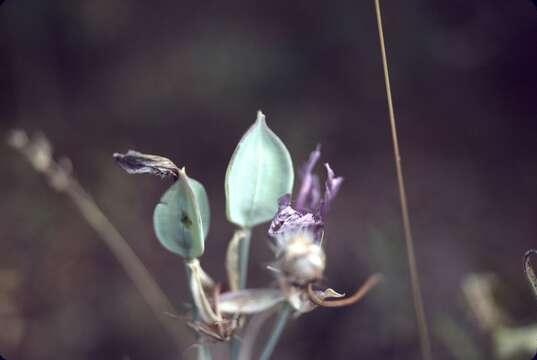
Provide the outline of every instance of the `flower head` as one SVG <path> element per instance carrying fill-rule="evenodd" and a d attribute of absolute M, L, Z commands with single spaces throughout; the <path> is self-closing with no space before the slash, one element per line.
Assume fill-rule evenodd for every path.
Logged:
<path fill-rule="evenodd" d="M 291 194 L 286 194 L 279 199 L 279 204 L 278 211 L 271 224 L 268 233 L 274 247 L 277 256 L 281 255 L 282 251 L 286 246 L 291 234 L 307 232 L 311 234 L 312 241 L 320 245 L 324 232 L 324 219 L 331 204 L 338 192 L 343 181 L 343 177 L 336 177 L 334 172 L 331 168 L 328 163 L 324 164 L 327 171 L 327 179 L 325 183 L 325 188 L 324 195 L 321 199 L 321 193 L 319 177 L 312 173 L 314 167 L 321 155 L 320 149 L 320 145 L 318 145 L 300 171 L 301 184 L 294 207 L 291 203 Z"/>
<path fill-rule="evenodd" d="M 319 177 L 312 172 L 321 155 L 320 146 L 318 145 L 300 171 L 301 184 L 294 206 L 289 193 L 279 198 L 278 210 L 267 232 L 277 258 L 272 267 L 276 270 L 279 285 L 287 300 L 299 314 L 312 310 L 317 306 L 309 298 L 306 287 L 315 282 L 322 279 L 325 268 L 326 257 L 322 245 L 325 225 L 324 220 L 329 207 L 338 192 L 343 180 L 341 177 L 336 177 L 330 166 L 325 164 L 327 172 L 324 193 L 321 197 L 321 187 Z M 318 292 L 317 296 L 323 299 L 330 297 L 340 297 L 336 292 Z"/>

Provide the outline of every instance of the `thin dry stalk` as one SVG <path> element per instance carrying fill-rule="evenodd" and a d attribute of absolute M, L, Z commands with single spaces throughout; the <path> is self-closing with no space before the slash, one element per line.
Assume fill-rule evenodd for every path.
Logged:
<path fill-rule="evenodd" d="M 390 83 L 387 58 L 379 0 L 375 0 L 375 5 L 382 60 L 389 114 L 397 177 L 405 239 L 410 272 L 412 291 L 420 342 L 421 355 L 424 360 L 431 360 L 432 358 L 428 327 L 425 315 L 416 261 L 412 235 L 405 187 L 398 140 L 395 116 Z"/>
<path fill-rule="evenodd" d="M 11 133 L 8 139 L 8 144 L 26 157 L 36 171 L 45 175 L 51 187 L 59 192 L 67 195 L 77 207 L 83 217 L 99 235 L 101 239 L 113 254 L 162 325 L 169 333 L 179 347 L 184 345 L 176 327 L 171 323 L 170 318 L 165 314 L 174 312 L 173 305 L 153 278 L 128 243 L 71 173 L 70 163 L 66 158 L 57 163 L 52 157 L 52 149 L 47 139 L 41 134 L 30 140 L 24 131 L 16 130 Z"/>

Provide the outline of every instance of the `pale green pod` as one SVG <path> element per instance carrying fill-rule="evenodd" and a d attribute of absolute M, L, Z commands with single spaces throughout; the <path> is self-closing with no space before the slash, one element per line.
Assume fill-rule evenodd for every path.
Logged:
<path fill-rule="evenodd" d="M 204 251 L 204 242 L 209 229 L 210 214 L 208 198 L 205 190 L 201 183 L 188 177 L 183 168 L 179 172 L 179 178 L 164 194 L 154 210 L 154 228 L 158 239 L 163 246 L 170 251 L 187 258 L 196 258 L 202 255 Z"/>
<path fill-rule="evenodd" d="M 268 127 L 265 121 L 265 117 L 260 110 L 257 116 L 257 120 L 243 136 L 233 154 L 227 169 L 225 182 L 226 196 L 226 210 L 229 221 L 244 228 L 249 228 L 272 219 L 277 211 L 279 198 L 286 194 L 291 193 L 294 179 L 293 165 L 289 152 L 283 143 Z"/>

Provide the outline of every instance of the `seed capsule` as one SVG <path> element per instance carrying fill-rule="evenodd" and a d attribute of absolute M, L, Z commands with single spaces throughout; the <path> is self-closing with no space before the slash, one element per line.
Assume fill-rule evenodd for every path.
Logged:
<path fill-rule="evenodd" d="M 287 239 L 283 241 L 286 245 L 280 259 L 277 263 L 277 266 L 286 277 L 289 282 L 299 285 L 304 285 L 321 279 L 323 275 L 325 267 L 325 254 L 323 248 L 314 239 L 314 235 L 310 232 L 305 231 L 292 234 L 286 235 Z"/>

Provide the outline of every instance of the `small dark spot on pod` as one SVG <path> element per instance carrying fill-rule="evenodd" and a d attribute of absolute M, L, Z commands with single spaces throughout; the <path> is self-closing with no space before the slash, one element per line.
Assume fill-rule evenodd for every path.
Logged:
<path fill-rule="evenodd" d="M 186 213 L 182 213 L 181 219 L 181 223 L 182 223 L 184 227 L 190 230 L 192 228 L 192 224 L 193 225 L 191 220 Z"/>

